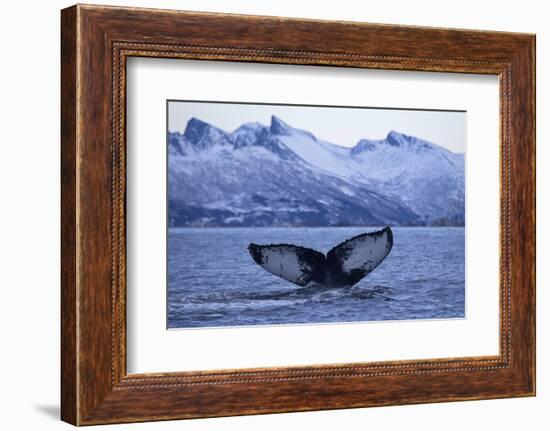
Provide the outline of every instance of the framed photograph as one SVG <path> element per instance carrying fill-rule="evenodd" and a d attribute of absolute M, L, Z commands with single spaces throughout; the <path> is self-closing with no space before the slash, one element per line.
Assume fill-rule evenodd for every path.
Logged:
<path fill-rule="evenodd" d="M 465 112 L 318 106 L 168 100 L 168 166 L 168 263 L 167 326 L 171 329 L 264 325 L 453 318 L 465 318 L 465 197 Z M 441 145 L 395 131 L 415 128 Z M 316 136 L 331 136 L 332 143 Z M 372 273 L 387 258 L 387 265 Z M 363 138 L 366 132 L 379 139 Z M 303 125 L 299 129 L 288 123 Z"/>
<path fill-rule="evenodd" d="M 522 34 L 79 5 L 62 10 L 62 385 L 61 416 L 68 423 L 83 425 L 526 396 L 535 395 L 535 36 Z"/>

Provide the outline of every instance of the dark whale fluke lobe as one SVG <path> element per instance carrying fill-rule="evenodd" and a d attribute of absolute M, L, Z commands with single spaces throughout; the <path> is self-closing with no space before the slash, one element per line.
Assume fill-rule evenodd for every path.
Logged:
<path fill-rule="evenodd" d="M 315 284 L 330 288 L 345 287 L 351 287 L 375 269 L 389 254 L 393 245 L 393 236 L 392 229 L 388 226 L 381 230 L 362 234 L 349 239 L 331 249 L 326 255 L 316 250 L 290 244 L 278 244 L 260 245 L 252 243 L 248 246 L 249 253 L 254 261 L 267 271 L 299 286 L 305 286 Z"/>

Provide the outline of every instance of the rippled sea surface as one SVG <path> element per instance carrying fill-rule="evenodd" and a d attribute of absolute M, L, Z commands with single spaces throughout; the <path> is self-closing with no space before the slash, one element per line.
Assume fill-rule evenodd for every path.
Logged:
<path fill-rule="evenodd" d="M 325 253 L 339 243 L 353 236 L 377 228 L 175 228 L 168 231 L 168 328 L 177 328 L 343 322 L 451 318 L 463 318 L 465 313 L 464 240 L 464 228 L 456 227 L 420 228 L 393 228 L 394 242 L 392 252 L 374 271 L 351 288 L 337 289 L 322 289 L 296 286 L 265 271 L 252 260 L 247 250 L 248 243 L 290 243 L 316 249 Z"/>

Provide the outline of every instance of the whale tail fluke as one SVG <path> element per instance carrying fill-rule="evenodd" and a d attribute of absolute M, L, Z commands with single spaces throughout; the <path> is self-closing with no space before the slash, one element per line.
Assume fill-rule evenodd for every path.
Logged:
<path fill-rule="evenodd" d="M 306 286 L 312 282 L 327 287 L 338 287 L 351 286 L 355 284 L 375 269 L 389 254 L 393 245 L 393 234 L 389 226 L 379 231 L 365 233 L 346 240 L 329 251 L 326 256 L 322 253 L 312 249 L 290 244 L 278 244 L 260 245 L 251 243 L 248 248 L 250 255 L 256 263 L 267 271 L 275 275 L 300 286 Z"/>

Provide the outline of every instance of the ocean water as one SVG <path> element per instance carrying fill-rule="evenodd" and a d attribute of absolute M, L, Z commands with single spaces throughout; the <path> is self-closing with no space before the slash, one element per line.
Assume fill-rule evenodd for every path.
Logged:
<path fill-rule="evenodd" d="M 450 318 L 463 318 L 465 314 L 465 244 L 464 227 L 411 227 L 393 228 L 394 242 L 392 252 L 374 271 L 351 288 L 325 289 L 298 286 L 270 274 L 255 263 L 247 251 L 248 243 L 290 243 L 316 249 L 325 253 L 339 243 L 351 237 L 377 228 L 328 227 L 324 228 L 173 228 L 168 231 L 168 328 L 184 328 L 344 322 Z"/>

